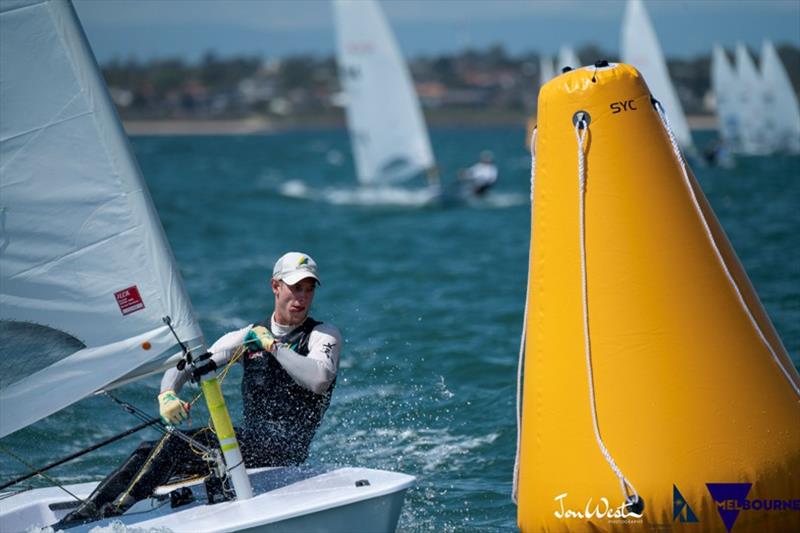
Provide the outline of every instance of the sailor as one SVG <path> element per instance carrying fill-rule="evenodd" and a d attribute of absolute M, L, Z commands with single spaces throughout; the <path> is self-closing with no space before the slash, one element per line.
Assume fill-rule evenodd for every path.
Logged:
<path fill-rule="evenodd" d="M 477 196 L 483 196 L 496 182 L 498 178 L 498 171 L 493 162 L 493 153 L 487 149 L 481 152 L 479 162 L 464 170 L 459 174 L 459 179 L 466 183 L 472 193 Z"/>
<path fill-rule="evenodd" d="M 225 334 L 210 347 L 211 364 L 220 370 L 233 360 L 241 362 L 243 369 L 241 388 L 243 404 L 243 424 L 237 431 L 246 467 L 299 465 L 307 459 L 311 441 L 329 405 L 336 381 L 342 340 L 339 330 L 333 325 L 315 320 L 308 315 L 320 280 L 316 262 L 307 254 L 296 252 L 285 253 L 275 264 L 270 282 L 274 298 L 274 310 L 266 319 Z M 100 483 L 88 500 L 64 520 L 62 526 L 121 514 L 140 499 L 150 496 L 155 488 L 177 475 L 187 476 L 208 473 L 208 466 L 186 442 L 173 436 L 142 444 L 118 469 Z M 182 370 L 173 367 L 164 374 L 158 399 L 162 421 L 176 426 L 188 419 L 190 405 L 177 395 L 190 376 L 187 366 Z M 206 428 L 187 433 L 205 445 L 216 445 Z"/>

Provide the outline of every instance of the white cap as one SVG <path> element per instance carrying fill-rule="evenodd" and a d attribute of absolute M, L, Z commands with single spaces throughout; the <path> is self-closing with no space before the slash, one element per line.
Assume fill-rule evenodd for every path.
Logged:
<path fill-rule="evenodd" d="M 298 252 L 288 252 L 278 259 L 274 266 L 272 278 L 278 280 L 284 281 L 287 285 L 293 285 L 306 278 L 312 277 L 319 283 L 321 283 L 317 273 L 317 264 L 309 255 Z"/>

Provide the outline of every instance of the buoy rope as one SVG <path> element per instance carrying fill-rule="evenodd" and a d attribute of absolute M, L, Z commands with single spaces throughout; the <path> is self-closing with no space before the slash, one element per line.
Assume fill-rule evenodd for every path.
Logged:
<path fill-rule="evenodd" d="M 586 186 L 585 163 L 585 143 L 588 132 L 588 121 L 581 115 L 575 122 L 575 130 L 578 146 L 579 213 L 580 253 L 583 317 L 585 353 L 593 427 L 596 440 L 601 452 L 614 473 L 618 477 L 623 495 L 627 504 L 632 505 L 639 502 L 639 495 L 633 485 L 629 482 L 615 462 L 603 441 L 600 433 L 597 412 L 594 384 L 589 325 L 585 240 L 585 194 Z"/>
<path fill-rule="evenodd" d="M 518 504 L 518 484 L 521 436 L 521 416 L 522 381 L 524 362 L 525 346 L 529 296 L 530 292 L 530 281 L 532 273 L 529 271 L 526 287 L 526 294 L 523 318 L 523 323 L 518 357 L 517 378 L 516 403 L 516 451 L 512 487 L 512 501 Z M 531 224 L 533 221 L 535 172 L 535 143 L 537 130 L 534 126 L 531 137 L 530 149 L 531 157 L 530 199 L 531 205 Z M 530 247 L 528 265 L 530 266 Z M 531 233 L 531 241 L 533 236 Z"/>
<path fill-rule="evenodd" d="M 692 199 L 693 205 L 702 223 L 706 234 L 729 282 L 733 287 L 738 299 L 748 318 L 755 329 L 761 341 L 770 353 L 773 359 L 797 395 L 800 396 L 800 385 L 794 381 L 789 371 L 784 365 L 759 325 L 752 312 L 721 253 L 713 234 L 700 206 L 699 201 L 689 178 L 684 157 L 681 152 L 665 111 L 659 101 L 654 100 L 654 104 L 668 135 L 674 153 L 680 165 L 684 181 Z"/>

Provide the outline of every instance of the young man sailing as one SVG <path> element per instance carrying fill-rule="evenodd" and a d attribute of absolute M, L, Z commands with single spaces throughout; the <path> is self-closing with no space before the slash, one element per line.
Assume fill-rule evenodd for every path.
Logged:
<path fill-rule="evenodd" d="M 316 262 L 305 253 L 288 252 L 275 263 L 270 283 L 274 297 L 274 310 L 266 319 L 222 336 L 210 348 L 210 364 L 219 370 L 233 361 L 243 364 L 242 386 L 243 424 L 237 431 L 246 467 L 299 465 L 306 460 L 311 441 L 329 405 L 336 379 L 342 342 L 340 332 L 335 326 L 314 320 L 309 313 L 320 280 Z M 99 484 L 88 500 L 59 524 L 66 525 L 122 514 L 137 501 L 150 496 L 155 488 L 173 477 L 208 473 L 208 466 L 183 439 L 166 436 L 159 441 L 143 443 L 120 467 Z M 161 417 L 166 424 L 178 425 L 188 418 L 189 404 L 179 397 L 180 388 L 192 377 L 187 366 L 182 371 L 172 367 L 164 375 L 158 400 Z M 194 438 L 207 446 L 218 446 L 206 428 L 189 433 Z"/>

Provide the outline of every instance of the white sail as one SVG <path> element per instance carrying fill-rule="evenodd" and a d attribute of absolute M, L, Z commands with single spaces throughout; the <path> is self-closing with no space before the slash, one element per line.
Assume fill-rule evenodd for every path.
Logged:
<path fill-rule="evenodd" d="M 752 155 L 762 155 L 770 152 L 768 133 L 766 127 L 765 113 L 766 109 L 764 104 L 765 96 L 764 84 L 749 52 L 743 43 L 737 43 L 735 52 L 737 80 L 739 88 L 739 100 L 738 104 L 741 120 L 741 153 Z"/>
<path fill-rule="evenodd" d="M 562 45 L 559 50 L 558 59 L 556 67 L 557 72 L 560 73 L 564 67 L 571 67 L 572 69 L 576 69 L 582 66 L 580 60 L 572 48 L 566 45 Z"/>
<path fill-rule="evenodd" d="M 548 56 L 540 56 L 540 85 L 544 85 L 545 83 L 561 73 L 564 67 L 570 67 L 574 69 L 581 66 L 580 61 L 572 48 L 564 44 L 559 50 L 558 56 L 555 61 L 555 68 L 553 62 Z"/>
<path fill-rule="evenodd" d="M 741 144 L 741 118 L 738 106 L 739 102 L 738 93 L 740 89 L 735 72 L 728 59 L 725 50 L 715 43 L 712 50 L 711 67 L 711 82 L 716 108 L 716 114 L 720 138 L 727 147 L 734 151 L 739 151 Z"/>
<path fill-rule="evenodd" d="M 786 151 L 792 153 L 800 153 L 800 108 L 797 97 L 787 73 L 772 43 L 768 39 L 762 44 L 761 59 L 761 72 L 765 93 L 765 104 L 766 130 L 770 137 L 770 147 L 777 151 Z"/>
<path fill-rule="evenodd" d="M 169 315 L 180 338 L 195 348 L 202 344 L 202 335 L 150 197 L 87 42 L 71 5 L 64 0 L 13 0 L 0 3 L 0 279 L 0 319 L 2 374 L 0 385 L 0 436 L 7 435 L 145 367 L 156 371 L 156 361 L 176 350 L 176 342 L 161 318 Z"/>
<path fill-rule="evenodd" d="M 552 60 L 547 55 L 541 55 L 540 58 L 540 86 L 542 86 L 555 77 L 556 73 L 553 64 Z"/>
<path fill-rule="evenodd" d="M 623 20 L 621 44 L 623 62 L 630 64 L 641 72 L 653 96 L 660 101 L 666 112 L 678 143 L 686 151 L 694 148 L 688 123 L 669 74 L 664 56 L 656 34 L 645 8 L 641 0 L 628 0 Z"/>
<path fill-rule="evenodd" d="M 337 36 L 337 58 L 341 82 L 346 96 L 347 121 L 354 153 L 359 181 L 364 184 L 382 184 L 406 179 L 434 166 L 434 159 L 427 130 L 410 74 L 392 33 L 377 3 L 371 0 L 334 0 L 334 7 Z"/>

